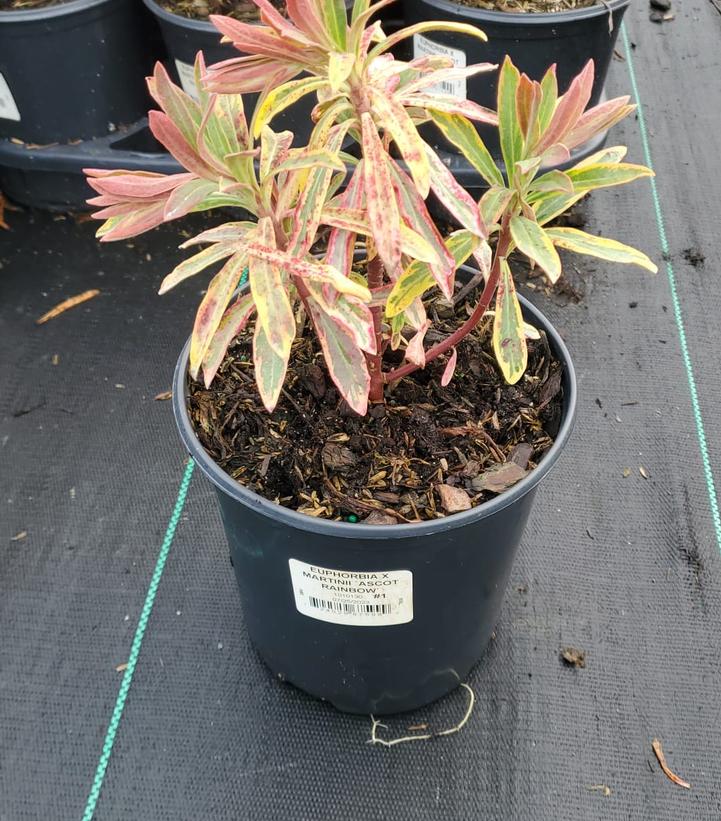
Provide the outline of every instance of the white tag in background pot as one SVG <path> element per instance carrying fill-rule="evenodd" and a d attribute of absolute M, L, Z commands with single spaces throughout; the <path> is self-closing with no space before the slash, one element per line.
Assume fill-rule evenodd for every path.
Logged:
<path fill-rule="evenodd" d="M 175 59 L 175 64 L 182 88 L 194 101 L 199 102 L 199 96 L 195 81 L 195 73 L 194 66 L 179 60 Z"/>
<path fill-rule="evenodd" d="M 289 558 L 290 573 L 296 607 L 301 614 L 323 621 L 344 625 L 363 626 L 385 626 L 407 623 L 413 620 L 413 583 L 412 572 L 408 570 L 358 572 L 325 568 Z"/>
<path fill-rule="evenodd" d="M 413 36 L 414 59 L 427 56 L 443 56 L 452 58 L 455 68 L 465 68 L 467 64 L 465 51 L 452 48 L 435 42 L 419 34 Z M 442 82 L 424 89 L 424 93 L 442 93 L 451 95 L 466 100 L 466 79 L 462 79 Z"/>
<path fill-rule="evenodd" d="M 0 75 L 0 118 L 2 118 L 18 122 L 22 120 L 18 109 L 7 82 L 1 72 Z"/>

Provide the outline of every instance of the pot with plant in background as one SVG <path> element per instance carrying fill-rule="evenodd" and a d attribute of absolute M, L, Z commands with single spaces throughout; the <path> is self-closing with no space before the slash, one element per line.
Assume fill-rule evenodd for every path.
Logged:
<path fill-rule="evenodd" d="M 147 110 L 148 100 L 144 79 L 158 54 L 145 10 L 133 0 L 68 0 L 62 3 L 46 0 L 6 0 L 0 6 L 0 137 L 40 144 L 60 143 L 102 136 L 142 118 Z"/>
<path fill-rule="evenodd" d="M 224 15 L 241 23 L 259 25 L 261 13 L 252 0 L 142 0 L 158 21 L 168 53 L 170 74 L 191 96 L 196 95 L 194 65 L 198 52 L 202 52 L 205 64 L 210 65 L 237 57 L 239 49 L 232 44 L 236 41 L 221 42 L 220 34 L 211 21 L 215 15 Z M 306 143 L 312 126 L 308 100 L 304 98 L 280 114 L 278 121 L 279 127 L 293 130 L 296 144 Z M 254 110 L 257 94 L 247 94 L 245 104 L 248 110 Z M 284 4 L 276 4 L 279 9 L 285 9 Z"/>
<path fill-rule="evenodd" d="M 197 61 L 200 105 L 178 88 L 159 65 L 149 87 L 162 111 L 150 113 L 151 129 L 188 171 L 163 177 L 88 171 L 103 241 L 122 240 L 193 211 L 234 203 L 254 217 L 221 224 L 186 241 L 183 247 L 203 246 L 164 278 L 161 293 L 213 266 L 216 270 L 198 309 L 192 334 L 177 364 L 173 395 L 177 424 L 186 447 L 216 489 L 251 639 L 276 675 L 346 711 L 378 714 L 418 708 L 462 683 L 490 638 L 537 485 L 556 462 L 570 434 L 575 410 L 575 379 L 567 349 L 546 318 L 517 296 L 509 259 L 514 249 L 540 267 L 553 283 L 562 273 L 558 248 L 656 270 L 646 255 L 616 241 L 549 223 L 589 191 L 650 175 L 648 168 L 623 162 L 625 149 L 612 147 L 566 171 L 541 172 L 542 162 L 568 142 L 632 111 L 621 98 L 604 110 L 587 109 L 591 72 L 585 70 L 560 97 L 553 82 L 535 83 L 505 60 L 500 76 L 497 119 L 509 177 L 504 179 L 470 120 L 489 122 L 497 116 L 479 105 L 429 91 L 440 82 L 484 72 L 486 65 L 453 68 L 442 57 L 402 64 L 388 50 L 414 32 L 405 29 L 385 39 L 367 20 L 376 9 L 359 0 L 347 26 L 338 0 L 303 0 L 303 11 L 282 19 L 266 0 L 256 0 L 263 13 L 262 45 L 253 54 L 208 71 Z M 478 203 L 456 181 L 416 128 L 430 118 L 487 179 L 489 190 Z M 269 127 L 276 114 L 303 93 L 319 97 L 310 143 L 293 149 L 292 135 Z M 443 237 L 425 205 L 432 191 L 458 227 Z M 265 92 L 249 127 L 237 89 Z M 218 18 L 221 32 L 245 37 L 251 27 Z M 260 89 L 262 74 L 285 75 L 285 82 Z M 348 135 L 357 142 L 358 162 L 341 150 Z"/>
<path fill-rule="evenodd" d="M 413 56 L 442 55 L 450 58 L 459 68 L 483 60 L 500 65 L 507 55 L 519 69 L 533 79 L 540 81 L 550 66 L 555 65 L 559 91 L 564 92 L 591 59 L 596 69 L 588 104 L 594 106 L 601 102 L 608 68 L 612 57 L 618 32 L 629 0 L 611 0 L 601 3 L 593 0 L 504 0 L 402 0 L 407 25 L 433 20 L 461 22 L 479 27 L 489 37 L 486 44 L 457 31 L 435 31 L 432 37 L 419 33 L 414 36 L 412 46 Z M 444 92 L 487 106 L 493 106 L 497 95 L 497 74 L 486 74 L 445 82 Z M 571 157 L 558 165 L 571 163 L 599 149 L 605 138 L 605 131 L 600 131 L 590 142 L 576 147 Z M 479 131 L 495 158 L 502 159 L 497 137 L 492 129 L 480 123 Z M 448 150 L 448 144 L 435 139 L 434 145 Z"/>

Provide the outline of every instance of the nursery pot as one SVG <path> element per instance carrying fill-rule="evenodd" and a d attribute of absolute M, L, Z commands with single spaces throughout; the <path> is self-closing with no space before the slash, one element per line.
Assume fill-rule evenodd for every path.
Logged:
<path fill-rule="evenodd" d="M 131 124 L 145 115 L 149 104 L 144 78 L 152 65 L 153 41 L 148 32 L 151 19 L 136 0 L 73 0 L 62 4 L 41 8 L 0 12 L 0 135 L 42 144 L 103 136 L 120 126 Z"/>
<path fill-rule="evenodd" d="M 590 59 L 594 59 L 595 77 L 589 105 L 595 105 L 600 101 L 620 25 L 629 0 L 609 0 L 608 4 L 549 13 L 517 13 L 485 10 L 444 0 L 405 0 L 404 6 L 407 25 L 430 20 L 438 20 L 469 23 L 483 30 L 488 38 L 487 42 L 454 32 L 436 31 L 414 36 L 412 43 L 413 55 L 440 54 L 451 57 L 458 67 L 487 62 L 500 65 L 507 54 L 520 71 L 539 82 L 550 65 L 556 63 L 559 93 L 565 92 L 574 76 L 578 74 Z M 490 108 L 496 110 L 498 71 L 493 71 L 450 84 L 443 90 Z M 496 128 L 477 124 L 479 132 L 494 156 L 501 158 Z M 435 146 L 447 149 L 449 145 L 439 134 L 437 129 L 428 127 L 426 135 Z"/>
<path fill-rule="evenodd" d="M 563 364 L 563 412 L 557 439 L 536 468 L 509 490 L 476 508 L 432 521 L 386 526 L 317 519 L 273 503 L 233 480 L 207 454 L 195 434 L 187 411 L 188 342 L 180 355 L 174 377 L 173 406 L 180 435 L 192 458 L 214 485 L 241 596 L 247 629 L 257 651 L 280 680 L 287 681 L 347 712 L 382 714 L 415 709 L 455 689 L 482 655 L 496 623 L 512 565 L 538 485 L 555 464 L 571 433 L 576 403 L 576 380 L 569 353 L 555 329 L 537 309 L 521 297 L 525 318 L 545 331 L 552 350 Z"/>
<path fill-rule="evenodd" d="M 169 66 L 174 78 L 190 96 L 196 97 L 194 67 L 197 51 L 203 51 L 206 66 L 243 55 L 229 43 L 221 44 L 221 34 L 209 21 L 192 19 L 170 12 L 153 0 L 142 0 L 158 20 L 169 57 Z M 275 131 L 288 130 L 294 132 L 294 144 L 300 146 L 308 143 L 313 125 L 310 114 L 316 102 L 315 94 L 309 94 L 277 115 L 270 124 Z M 254 109 L 259 94 L 248 93 L 242 95 L 246 116 L 248 120 Z"/>

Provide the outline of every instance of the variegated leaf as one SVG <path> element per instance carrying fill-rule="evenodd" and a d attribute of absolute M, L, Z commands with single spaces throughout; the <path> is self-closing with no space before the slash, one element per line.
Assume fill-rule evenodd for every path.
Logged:
<path fill-rule="evenodd" d="M 230 300 L 238 285 L 239 280 L 246 265 L 247 257 L 241 253 L 236 253 L 228 260 L 220 271 L 211 281 L 197 311 L 191 339 L 189 369 L 191 376 L 197 379 L 201 364 Z"/>
<path fill-rule="evenodd" d="M 658 268 L 645 254 L 638 250 L 612 239 L 596 236 L 574 228 L 545 228 L 546 234 L 556 246 L 576 253 L 588 255 L 610 261 L 628 264 L 634 264 L 656 273 Z"/>
<path fill-rule="evenodd" d="M 402 105 L 397 102 L 392 95 L 370 88 L 371 102 L 375 115 L 387 133 L 391 135 L 409 170 L 420 196 L 425 199 L 428 195 L 430 188 L 430 167 L 424 143 L 410 117 Z"/>
<path fill-rule="evenodd" d="M 395 198 L 388 159 L 370 114 L 364 112 L 361 116 L 363 160 L 360 166 L 369 221 L 378 253 L 385 266 L 389 276 L 393 278 L 401 260 L 400 216 L 397 202 Z"/>
<path fill-rule="evenodd" d="M 524 138 L 520 128 L 516 111 L 516 98 L 517 90 L 520 80 L 520 74 L 509 58 L 506 57 L 500 71 L 498 85 L 498 124 L 501 149 L 509 185 L 512 181 L 515 165 L 523 156 Z"/>
<path fill-rule="evenodd" d="M 285 379 L 288 364 L 288 360 L 277 353 L 270 343 L 261 324 L 256 321 L 253 342 L 253 357 L 255 378 L 261 400 L 269 413 L 273 412 L 277 404 Z"/>
<path fill-rule="evenodd" d="M 507 261 L 502 259 L 500 275 L 496 296 L 496 305 L 493 325 L 492 342 L 497 361 L 505 379 L 510 384 L 515 384 L 521 378 L 527 367 L 527 350 L 522 311 L 518 300 L 512 275 Z"/>
<path fill-rule="evenodd" d="M 546 274 L 553 284 L 557 281 L 561 273 L 561 262 L 557 252 L 545 231 L 535 222 L 523 216 L 518 215 L 511 218 L 510 223 L 511 236 L 518 249 L 538 265 Z"/>
<path fill-rule="evenodd" d="M 487 230 L 483 222 L 478 205 L 470 195 L 457 181 L 453 175 L 430 147 L 426 146 L 431 169 L 431 186 L 435 195 L 452 216 L 457 220 L 460 225 L 473 233 L 481 239 L 485 239 L 487 235 Z"/>
<path fill-rule="evenodd" d="M 308 77 L 288 82 L 274 88 L 263 98 L 254 114 L 252 126 L 252 133 L 255 138 L 259 137 L 264 126 L 275 116 L 306 95 L 318 90 L 328 83 L 327 79 L 323 77 Z"/>
<path fill-rule="evenodd" d="M 217 243 L 199 252 L 180 263 L 173 271 L 164 278 L 159 290 L 160 295 L 164 294 L 184 280 L 201 272 L 211 265 L 234 254 L 238 249 L 238 245 L 224 242 Z"/>
<path fill-rule="evenodd" d="M 626 163 L 600 163 L 593 165 L 583 165 L 579 168 L 571 168 L 566 173 L 573 182 L 574 190 L 578 193 L 590 191 L 605 187 L 610 187 L 627 183 L 643 177 L 654 176 L 654 171 L 644 166 Z"/>
<path fill-rule="evenodd" d="M 386 317 L 392 317 L 398 315 L 407 309 L 415 299 L 420 297 L 430 288 L 437 283 L 428 264 L 420 261 L 414 261 L 408 266 L 395 283 L 386 303 Z M 464 263 L 477 247 L 479 243 L 478 239 L 472 232 L 465 230 L 460 230 L 451 234 L 446 240 L 446 247 L 453 255 L 456 268 Z"/>
<path fill-rule="evenodd" d="M 350 332 L 344 327 L 310 303 L 311 316 L 331 378 L 341 394 L 351 408 L 360 415 L 365 415 L 367 411 L 370 379 L 364 354 L 355 342 Z"/>
<path fill-rule="evenodd" d="M 433 121 L 448 141 L 458 148 L 489 185 L 504 186 L 503 177 L 492 157 L 479 135 L 475 127 L 463 117 L 457 115 L 447 114 L 437 111 L 431 111 L 431 116 Z"/>
<path fill-rule="evenodd" d="M 218 327 L 209 344 L 202 361 L 202 369 L 204 381 L 206 388 L 210 386 L 224 358 L 228 348 L 245 326 L 255 310 L 251 294 L 243 294 L 225 312 Z"/>
<path fill-rule="evenodd" d="M 287 360 L 296 330 L 294 314 L 286 288 L 287 273 L 284 277 L 279 265 L 250 255 L 249 262 L 249 284 L 258 315 L 257 321 L 261 324 L 268 343 L 282 359 Z M 259 241 L 270 247 L 275 245 L 274 231 L 270 217 L 264 217 L 259 222 L 257 232 Z"/>

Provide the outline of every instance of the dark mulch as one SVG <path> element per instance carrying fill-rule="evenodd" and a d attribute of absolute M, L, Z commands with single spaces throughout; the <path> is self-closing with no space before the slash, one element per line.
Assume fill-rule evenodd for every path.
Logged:
<path fill-rule="evenodd" d="M 305 333 L 296 340 L 284 392 L 272 416 L 263 409 L 254 383 L 250 335 L 246 332 L 230 350 L 210 390 L 195 381 L 190 386 L 190 411 L 198 436 L 209 454 L 226 472 L 252 490 L 280 504 L 314 516 L 390 522 L 428 520 L 481 503 L 522 478 L 551 446 L 561 418 L 561 365 L 552 356 L 544 333 L 538 341 L 529 340 L 529 369 L 517 385 L 505 384 L 492 353 L 488 323 L 471 334 L 458 349 L 458 363 L 453 380 L 445 389 L 439 385 L 445 356 L 388 389 L 385 405 L 372 406 L 366 418 L 359 417 L 343 402 L 329 377 L 315 340 Z M 467 316 L 468 304 L 455 308 L 440 300 L 431 307 L 439 317 L 427 339 L 428 344 L 451 333 Z"/>

